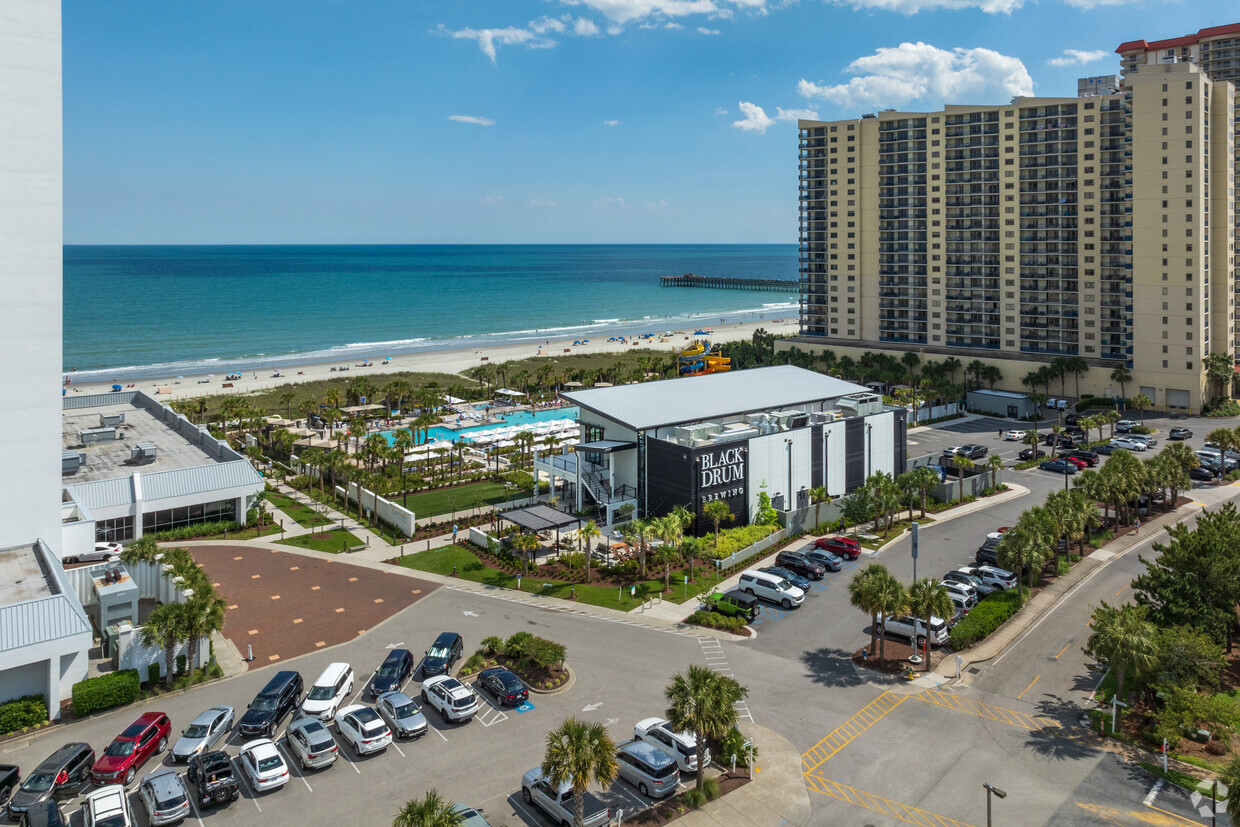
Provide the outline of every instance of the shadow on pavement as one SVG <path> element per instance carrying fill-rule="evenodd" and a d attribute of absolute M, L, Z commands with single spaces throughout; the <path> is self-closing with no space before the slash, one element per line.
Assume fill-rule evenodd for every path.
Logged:
<path fill-rule="evenodd" d="M 804 652 L 801 657 L 802 663 L 809 671 L 809 677 L 819 685 L 836 688 L 843 688 L 863 685 L 866 681 L 858 673 L 851 660 L 852 652 L 834 648 L 823 648 Z"/>

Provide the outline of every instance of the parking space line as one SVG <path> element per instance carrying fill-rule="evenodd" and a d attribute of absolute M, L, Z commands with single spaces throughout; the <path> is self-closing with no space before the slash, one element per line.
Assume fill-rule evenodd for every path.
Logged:
<path fill-rule="evenodd" d="M 309 791 L 314 792 L 304 775 L 299 771 L 295 771 L 295 764 L 289 756 L 289 752 L 282 748 L 278 740 L 275 744 L 275 746 L 287 763 L 290 773 L 301 779 Z"/>
<path fill-rule="evenodd" d="M 239 767 L 234 760 L 234 777 L 236 777 L 240 786 L 249 794 L 249 799 L 261 814 L 262 809 L 257 800 L 257 793 L 251 789 L 248 782 L 244 777 Z"/>
<path fill-rule="evenodd" d="M 439 729 L 434 727 L 430 727 L 428 723 L 428 727 L 437 733 L 445 743 L 447 743 L 447 739 Z"/>
<path fill-rule="evenodd" d="M 204 827 L 203 823 L 193 796 L 190 796 L 188 799 L 192 815 L 198 823 L 200 827 Z"/>
<path fill-rule="evenodd" d="M 889 692 L 885 692 L 830 733 L 802 755 L 803 773 L 810 773 L 827 761 L 901 703 L 908 696 L 899 696 Z"/>
<path fill-rule="evenodd" d="M 900 821 L 927 827 L 973 827 L 967 823 L 878 796 L 858 789 L 829 780 L 816 773 L 805 773 L 807 787 L 811 790 L 896 819 Z"/>
<path fill-rule="evenodd" d="M 407 757 L 404 752 L 400 748 L 394 739 L 391 745 L 403 758 Z"/>

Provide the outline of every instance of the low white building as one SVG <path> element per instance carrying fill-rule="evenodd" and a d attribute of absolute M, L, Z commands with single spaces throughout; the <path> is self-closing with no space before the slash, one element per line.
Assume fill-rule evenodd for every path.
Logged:
<path fill-rule="evenodd" d="M 59 718 L 59 703 L 70 698 L 73 684 L 87 677 L 89 650 L 93 642 L 93 631 L 82 605 L 55 554 L 41 541 L 29 545 L 0 549 L 0 702 L 28 695 L 44 695 L 52 719 Z"/>
<path fill-rule="evenodd" d="M 195 425 L 142 391 L 128 391 L 115 393 L 64 397 L 62 417 L 62 481 L 66 487 L 62 500 L 62 559 L 71 558 L 97 541 L 129 541 L 149 532 L 162 531 L 194 523 L 224 521 L 242 522 L 264 487 L 263 478 L 247 458 L 210 434 L 205 426 Z"/>
<path fill-rule="evenodd" d="M 898 474 L 906 470 L 906 409 L 883 405 L 881 396 L 860 385 L 788 365 L 749 370 L 569 392 L 561 395 L 580 407 L 580 441 L 562 454 L 536 458 L 534 472 L 561 484 L 578 510 L 598 506 L 602 522 L 611 526 L 619 509 L 630 504 L 638 517 L 661 516 L 680 504 L 697 515 L 710 500 L 726 500 L 738 526 L 752 517 L 764 490 L 778 509 L 791 510 L 809 506 L 809 489 L 823 487 L 834 497 L 853 491 L 873 472 Z"/>

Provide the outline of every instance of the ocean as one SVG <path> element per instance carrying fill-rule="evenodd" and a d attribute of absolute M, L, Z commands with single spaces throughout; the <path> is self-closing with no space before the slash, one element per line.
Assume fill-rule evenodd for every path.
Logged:
<path fill-rule="evenodd" d="M 63 366 L 84 381 L 119 373 L 137 378 L 368 358 L 418 351 L 559 338 L 592 338 L 694 327 L 726 319 L 730 322 L 796 316 L 796 284 L 787 293 L 659 287 L 659 276 L 684 274 L 797 279 L 797 245 L 583 245 L 165 246 L 65 246 Z"/>

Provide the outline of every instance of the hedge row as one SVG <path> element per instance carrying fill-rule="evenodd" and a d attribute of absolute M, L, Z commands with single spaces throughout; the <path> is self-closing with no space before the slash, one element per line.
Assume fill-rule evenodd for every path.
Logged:
<path fill-rule="evenodd" d="M 686 622 L 711 628 L 734 632 L 738 631 L 746 626 L 745 620 L 740 617 L 729 616 L 706 610 L 698 610 L 689 616 Z"/>
<path fill-rule="evenodd" d="M 775 532 L 779 526 L 767 525 L 748 525 L 740 527 L 721 530 L 717 550 L 713 544 L 713 533 L 707 533 L 706 538 L 710 543 L 702 552 L 702 558 L 719 560 L 729 557 L 734 553 L 742 550 Z"/>
<path fill-rule="evenodd" d="M 985 597 L 952 629 L 950 636 L 952 649 L 959 650 L 975 645 L 997 629 L 1020 608 L 1020 592 L 1016 590 L 995 591 Z"/>
<path fill-rule="evenodd" d="M 190 540 L 200 537 L 213 536 L 229 531 L 237 531 L 243 528 L 242 524 L 232 521 L 221 521 L 217 522 L 207 522 L 190 524 L 159 532 L 149 532 L 144 535 L 156 541 L 167 541 Z"/>
<path fill-rule="evenodd" d="M 48 718 L 48 711 L 43 694 L 26 696 L 0 704 L 0 735 L 20 730 L 46 722 Z"/>
<path fill-rule="evenodd" d="M 137 670 L 129 669 L 89 678 L 74 684 L 72 692 L 72 701 L 74 713 L 79 717 L 136 701 L 141 693 L 139 676 Z"/>

